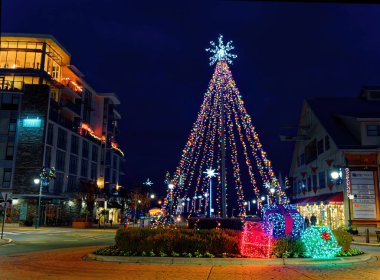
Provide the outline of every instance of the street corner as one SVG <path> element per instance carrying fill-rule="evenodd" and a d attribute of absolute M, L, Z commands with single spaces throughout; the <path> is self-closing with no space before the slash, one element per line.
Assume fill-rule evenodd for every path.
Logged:
<path fill-rule="evenodd" d="M 8 244 L 12 242 L 12 239 L 8 238 L 3 238 L 1 239 L 0 240 L 0 246 Z"/>

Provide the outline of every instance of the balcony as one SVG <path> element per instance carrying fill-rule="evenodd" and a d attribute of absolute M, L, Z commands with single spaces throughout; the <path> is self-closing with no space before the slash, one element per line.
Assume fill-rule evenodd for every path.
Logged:
<path fill-rule="evenodd" d="M 63 100 L 62 102 L 61 100 L 61 105 L 63 109 L 66 109 L 72 112 L 78 116 L 80 117 L 81 115 L 81 106 L 80 104 L 76 104 L 72 102 L 67 100 Z"/>
<path fill-rule="evenodd" d="M 62 79 L 61 83 L 63 86 L 63 91 L 73 95 L 77 98 L 79 97 L 80 98 L 82 97 L 83 89 L 83 88 L 73 81 L 68 78 L 64 78 L 66 79 Z"/>

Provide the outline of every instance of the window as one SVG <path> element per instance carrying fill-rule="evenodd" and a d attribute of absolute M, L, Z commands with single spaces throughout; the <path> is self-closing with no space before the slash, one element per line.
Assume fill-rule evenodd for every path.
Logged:
<path fill-rule="evenodd" d="M 113 174 L 113 179 L 112 183 L 114 183 L 114 184 L 118 182 L 117 173 L 114 169 Z"/>
<path fill-rule="evenodd" d="M 57 142 L 58 148 L 65 150 L 66 150 L 67 142 L 67 132 L 64 130 L 60 128 L 58 130 L 58 135 Z"/>
<path fill-rule="evenodd" d="M 325 172 L 326 171 L 322 171 L 320 172 L 319 173 L 319 186 L 321 189 L 326 188 Z"/>
<path fill-rule="evenodd" d="M 317 144 L 315 139 L 309 143 L 305 148 L 305 163 L 307 164 L 311 162 L 317 158 Z"/>
<path fill-rule="evenodd" d="M 367 125 L 367 136 L 380 136 L 380 134 L 379 125 Z"/>
<path fill-rule="evenodd" d="M 77 136 L 73 135 L 71 135 L 71 153 L 78 155 L 79 139 Z"/>
<path fill-rule="evenodd" d="M 56 178 L 54 180 L 54 192 L 57 193 L 61 193 L 63 189 L 64 183 L 64 174 L 59 172 L 56 173 Z"/>
<path fill-rule="evenodd" d="M 11 118 L 9 121 L 9 125 L 8 130 L 9 134 L 11 133 L 15 133 L 16 131 L 17 123 L 17 119 L 15 118 Z"/>
<path fill-rule="evenodd" d="M 13 159 L 14 149 L 14 143 L 7 143 L 6 156 L 6 160 L 11 160 Z"/>
<path fill-rule="evenodd" d="M 96 163 L 91 163 L 91 179 L 96 180 L 97 178 L 97 167 Z"/>
<path fill-rule="evenodd" d="M 312 178 L 313 188 L 317 188 L 317 175 L 312 175 Z"/>
<path fill-rule="evenodd" d="M 98 158 L 98 147 L 94 145 L 92 145 L 92 161 L 97 162 Z"/>
<path fill-rule="evenodd" d="M 46 146 L 45 157 L 45 166 L 46 166 L 50 167 L 51 165 L 51 154 L 52 148 L 48 146 Z"/>
<path fill-rule="evenodd" d="M 68 178 L 67 192 L 73 192 L 77 191 L 77 177 L 72 175 L 69 175 Z"/>
<path fill-rule="evenodd" d="M 87 158 L 88 158 L 89 152 L 89 143 L 87 141 L 83 141 L 82 153 L 82 157 Z"/>
<path fill-rule="evenodd" d="M 62 151 L 58 150 L 57 149 L 56 158 L 56 169 L 60 171 L 65 171 L 65 157 L 66 153 Z"/>
<path fill-rule="evenodd" d="M 10 168 L 4 168 L 3 178 L 3 182 L 2 187 L 7 188 L 11 187 L 10 186 L 10 184 L 12 176 L 12 169 Z"/>
<path fill-rule="evenodd" d="M 115 169 L 117 169 L 117 156 L 115 155 L 113 155 L 113 159 L 112 162 L 113 160 L 112 167 Z"/>
<path fill-rule="evenodd" d="M 73 174 L 77 175 L 78 163 L 78 158 L 75 156 L 71 155 L 70 158 L 69 169 L 69 173 L 72 174 Z"/>
<path fill-rule="evenodd" d="M 84 159 L 82 159 L 81 164 L 81 176 L 84 177 L 88 177 L 88 160 Z"/>
<path fill-rule="evenodd" d="M 323 153 L 324 151 L 324 146 L 323 137 L 322 139 L 318 141 L 317 146 L 317 154 L 319 155 Z"/>
<path fill-rule="evenodd" d="M 325 151 L 329 150 L 330 148 L 330 140 L 328 135 L 326 135 L 325 138 Z"/>
<path fill-rule="evenodd" d="M 54 130 L 53 124 L 49 123 L 48 125 L 47 138 L 47 144 L 53 145 L 53 140 L 54 132 L 53 128 Z"/>
<path fill-rule="evenodd" d="M 307 179 L 307 190 L 309 193 L 312 189 L 312 186 L 311 177 L 310 175 Z"/>

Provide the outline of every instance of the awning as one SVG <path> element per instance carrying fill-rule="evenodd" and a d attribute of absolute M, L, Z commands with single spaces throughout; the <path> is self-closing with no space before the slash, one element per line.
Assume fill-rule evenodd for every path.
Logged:
<path fill-rule="evenodd" d="M 292 200 L 291 204 L 299 204 L 304 205 L 308 203 L 311 204 L 319 202 L 325 202 L 323 203 L 332 202 L 343 202 L 343 192 L 336 192 L 338 193 L 324 194 L 316 196 L 309 197 L 297 199 Z"/>

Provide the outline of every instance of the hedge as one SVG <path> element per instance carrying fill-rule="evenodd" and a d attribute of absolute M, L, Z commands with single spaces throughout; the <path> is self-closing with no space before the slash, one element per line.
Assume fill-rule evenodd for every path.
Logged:
<path fill-rule="evenodd" d="M 231 255 L 236 255 L 240 254 L 239 250 L 240 234 L 239 232 L 228 230 L 200 230 L 178 229 L 162 229 L 140 228 L 131 228 L 129 229 L 121 228 L 117 230 L 115 238 L 116 247 L 120 250 L 126 252 L 132 252 L 132 254 L 142 255 L 148 252 L 154 252 L 155 255 L 165 254 L 170 255 L 174 252 L 180 254 L 189 253 L 193 254 L 197 252 L 203 255 L 209 253 L 216 256 Z"/>

